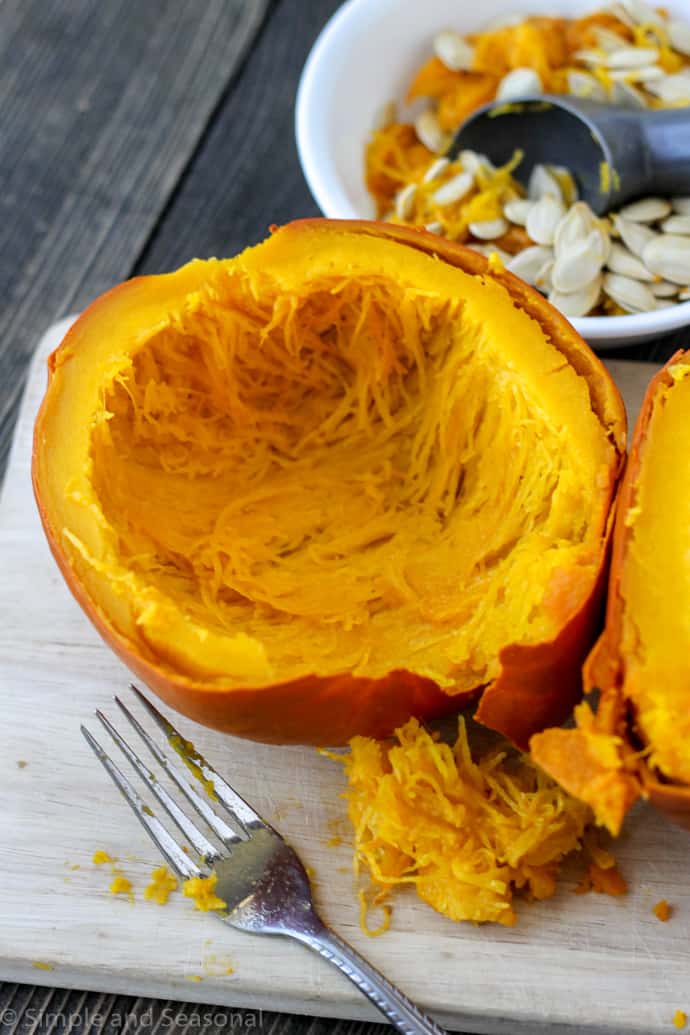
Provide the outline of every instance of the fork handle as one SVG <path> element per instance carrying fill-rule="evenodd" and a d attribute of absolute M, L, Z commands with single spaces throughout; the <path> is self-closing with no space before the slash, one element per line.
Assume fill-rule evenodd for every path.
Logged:
<path fill-rule="evenodd" d="M 380 972 L 346 942 L 329 928 L 324 925 L 315 931 L 289 932 L 295 937 L 334 965 L 359 988 L 403 1035 L 447 1035 L 446 1031 L 411 1001 Z"/>

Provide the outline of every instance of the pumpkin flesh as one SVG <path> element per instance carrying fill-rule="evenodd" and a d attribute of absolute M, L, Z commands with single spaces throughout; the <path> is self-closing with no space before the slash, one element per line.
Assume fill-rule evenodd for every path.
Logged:
<path fill-rule="evenodd" d="M 532 738 L 532 752 L 536 760 L 571 791 L 592 805 L 599 821 L 617 834 L 627 811 L 639 795 L 649 796 L 661 809 L 683 824 L 690 827 L 690 684 L 687 655 L 690 638 L 690 498 L 686 488 L 690 482 L 690 354 L 677 353 L 651 383 L 636 426 L 630 460 L 623 483 L 615 531 L 605 631 L 588 660 L 585 673 L 587 690 L 599 689 L 602 695 L 595 715 L 586 702 L 577 711 L 578 729 L 569 731 L 548 730 Z"/>
<path fill-rule="evenodd" d="M 396 672 L 412 674 L 439 711 L 442 695 L 469 695 L 499 678 L 505 648 L 550 643 L 587 602 L 599 572 L 619 454 L 611 428 L 593 406 L 591 385 L 496 277 L 482 277 L 382 234 L 363 234 L 314 222 L 287 228 L 233 260 L 191 263 L 173 275 L 132 282 L 113 294 L 106 312 L 87 312 L 53 359 L 53 379 L 37 429 L 35 484 L 52 548 L 99 625 L 115 631 L 122 655 L 176 683 L 228 694 L 349 676 L 371 686 Z M 272 740 L 273 733 L 239 729 Z M 335 733 L 373 732 L 365 726 Z"/>
<path fill-rule="evenodd" d="M 685 560 L 690 557 L 690 495 L 685 489 L 690 483 L 690 362 L 673 364 L 668 371 L 672 381 L 657 398 L 651 418 L 635 488 L 635 498 L 624 519 L 627 534 L 626 559 L 621 570 L 619 594 L 622 602 L 620 652 L 624 659 L 624 694 L 634 703 L 637 725 L 644 743 L 650 746 L 649 765 L 671 780 L 690 784 L 690 688 L 686 650 L 690 640 L 690 566 Z"/>

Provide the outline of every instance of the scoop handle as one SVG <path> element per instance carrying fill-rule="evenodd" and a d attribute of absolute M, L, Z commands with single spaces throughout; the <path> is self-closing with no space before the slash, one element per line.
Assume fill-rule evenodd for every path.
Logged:
<path fill-rule="evenodd" d="M 645 155 L 648 163 L 648 173 L 645 177 L 649 183 L 654 185 L 654 193 L 673 195 L 690 195 L 690 107 L 680 109 L 663 109 L 647 113 L 641 121 Z"/>

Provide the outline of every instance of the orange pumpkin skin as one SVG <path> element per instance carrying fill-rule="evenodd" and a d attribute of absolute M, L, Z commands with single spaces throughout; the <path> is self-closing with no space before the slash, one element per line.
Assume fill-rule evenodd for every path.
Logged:
<path fill-rule="evenodd" d="M 597 547 L 595 574 L 584 587 L 566 574 L 561 602 L 562 626 L 551 642 L 507 647 L 500 653 L 500 674 L 487 685 L 455 693 L 442 690 L 433 680 L 409 671 L 394 669 L 381 678 L 368 678 L 346 671 L 331 675 L 309 675 L 259 686 L 213 685 L 185 673 L 175 672 L 154 652 L 123 634 L 84 584 L 65 549 L 51 483 L 51 422 L 56 393 L 52 391 L 63 363 L 76 361 L 102 329 L 128 319 L 135 327 L 138 313 L 173 304 L 181 293 L 195 288 L 199 270 L 186 267 L 174 274 L 136 279 L 117 287 L 94 302 L 73 327 L 49 361 L 49 386 L 36 423 L 33 464 L 34 492 L 49 545 L 71 591 L 107 643 L 133 672 L 168 704 L 198 722 L 226 732 L 261 741 L 277 743 L 342 744 L 355 734 L 384 737 L 413 715 L 425 721 L 454 711 L 481 697 L 477 717 L 524 748 L 535 731 L 564 720 L 581 692 L 580 665 L 596 632 L 606 567 L 609 526 L 603 531 Z M 419 251 L 470 274 L 493 279 L 504 287 L 516 306 L 535 318 L 563 357 L 587 383 L 592 407 L 615 450 L 601 493 L 611 506 L 625 456 L 625 416 L 622 401 L 607 371 L 566 320 L 535 291 L 507 272 L 492 268 L 484 256 L 422 231 L 363 221 L 302 220 L 283 229 L 299 248 L 303 234 L 345 234 L 394 241 L 404 249 Z"/>
<path fill-rule="evenodd" d="M 595 715 L 586 702 L 575 712 L 579 728 L 568 730 L 547 729 L 531 738 L 530 749 L 534 759 L 572 793 L 586 801 L 593 807 L 599 821 L 617 835 L 627 812 L 638 798 L 644 797 L 675 823 L 690 830 L 690 785 L 666 777 L 640 757 L 640 747 L 654 748 L 640 727 L 639 705 L 626 684 L 629 659 L 625 647 L 626 590 L 623 584 L 633 533 L 631 518 L 638 510 L 638 491 L 645 468 L 645 451 L 649 444 L 654 419 L 663 413 L 664 398 L 675 385 L 672 369 L 690 363 L 690 352 L 678 351 L 650 381 L 635 428 L 630 452 L 617 503 L 604 630 L 584 665 L 585 692 L 600 691 L 600 697 Z M 686 682 L 690 712 L 690 675 L 689 671 Z M 679 643 L 679 650 L 687 650 L 687 643 Z M 685 562 L 680 558 L 675 559 L 680 566 Z"/>
<path fill-rule="evenodd" d="M 383 679 L 365 679 L 347 674 L 328 678 L 310 677 L 258 689 L 232 690 L 232 696 L 200 687 L 192 690 L 175 683 L 151 666 L 144 664 L 129 651 L 125 654 L 118 651 L 123 660 L 167 704 L 203 725 L 240 737 L 276 744 L 346 745 L 355 731 L 368 730 L 370 736 L 380 739 L 387 737 L 411 715 L 421 715 L 430 720 L 454 713 L 477 694 L 469 694 L 459 699 L 443 693 L 434 683 L 407 672 L 393 672 Z"/>
<path fill-rule="evenodd" d="M 502 733 L 524 752 L 528 750 L 531 737 L 535 732 L 562 723 L 582 697 L 582 663 L 601 625 L 601 615 L 608 570 L 609 548 L 613 523 L 611 519 L 596 580 L 586 601 L 563 628 L 556 640 L 534 647 L 517 645 L 505 648 L 501 655 L 502 671 L 497 680 L 484 690 L 474 717 L 488 727 Z"/>

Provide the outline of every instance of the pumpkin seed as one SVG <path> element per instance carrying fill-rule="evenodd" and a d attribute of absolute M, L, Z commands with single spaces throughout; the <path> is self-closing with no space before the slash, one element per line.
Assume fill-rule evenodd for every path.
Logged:
<path fill-rule="evenodd" d="M 549 301 L 567 317 L 576 318 L 585 316 L 593 310 L 600 300 L 603 280 L 602 275 L 598 274 L 591 282 L 578 292 L 564 293 L 553 290 L 548 295 Z"/>
<path fill-rule="evenodd" d="M 690 300 L 690 286 L 683 288 L 679 293 L 678 297 L 679 301 L 686 301 Z"/>
<path fill-rule="evenodd" d="M 611 239 L 605 221 L 598 221 L 591 235 L 591 245 L 592 253 L 600 267 L 605 265 L 609 257 L 612 245 Z"/>
<path fill-rule="evenodd" d="M 560 187 L 562 198 L 566 206 L 571 206 L 577 202 L 579 197 L 577 185 L 575 179 L 569 169 L 563 166 L 553 165 L 549 165 L 548 170 L 555 179 Z"/>
<path fill-rule="evenodd" d="M 649 197 L 625 206 L 620 209 L 619 213 L 624 219 L 646 224 L 665 218 L 671 213 L 672 209 L 670 202 L 661 198 Z"/>
<path fill-rule="evenodd" d="M 436 221 L 435 221 L 425 224 L 424 229 L 432 233 L 439 235 L 443 234 L 443 223 Z"/>
<path fill-rule="evenodd" d="M 437 117 L 431 109 L 426 109 L 418 115 L 414 123 L 417 136 L 423 145 L 433 152 L 439 154 L 443 153 L 447 149 L 449 142 L 447 134 L 441 129 Z"/>
<path fill-rule="evenodd" d="M 562 200 L 562 192 L 559 183 L 553 174 L 545 164 L 537 164 L 533 169 L 528 182 L 528 199 L 534 201 L 538 201 L 547 195 Z"/>
<path fill-rule="evenodd" d="M 690 103 L 690 73 L 685 71 L 666 76 L 658 81 L 649 83 L 647 89 L 666 104 Z"/>
<path fill-rule="evenodd" d="M 609 271 L 640 281 L 649 282 L 654 281 L 654 276 L 646 267 L 641 260 L 621 244 L 613 243 L 606 265 Z"/>
<path fill-rule="evenodd" d="M 554 243 L 557 256 L 578 242 L 587 238 L 596 224 L 595 217 L 589 206 L 584 202 L 578 202 L 570 208 L 558 224 L 555 234 Z"/>
<path fill-rule="evenodd" d="M 607 100 L 607 95 L 605 90 L 597 78 L 590 73 L 583 70 L 576 69 L 572 69 L 567 71 L 567 77 L 568 91 L 571 95 L 602 103 Z"/>
<path fill-rule="evenodd" d="M 641 258 L 644 249 L 651 240 L 655 239 L 658 235 L 649 227 L 643 224 L 626 219 L 619 215 L 613 215 L 613 220 L 614 226 L 627 248 L 634 254 Z"/>
<path fill-rule="evenodd" d="M 645 84 L 665 78 L 666 74 L 659 66 L 654 65 L 631 69 L 613 69 L 608 72 L 610 79 L 615 82 L 618 81 L 631 83 L 636 82 Z"/>
<path fill-rule="evenodd" d="M 609 29 L 595 25 L 593 28 L 593 33 L 596 41 L 597 47 L 606 52 L 613 52 L 627 45 L 627 41 L 617 33 Z"/>
<path fill-rule="evenodd" d="M 609 273 L 604 276 L 603 289 L 610 299 L 628 312 L 635 313 L 650 311 L 656 308 L 657 300 L 648 286 L 635 279 L 615 273 Z"/>
<path fill-rule="evenodd" d="M 566 249 L 562 249 L 555 262 L 552 275 L 553 286 L 558 292 L 567 294 L 580 291 L 590 283 L 595 275 L 600 272 L 603 262 L 600 232 L 595 227 L 586 238 L 578 240 Z"/>
<path fill-rule="evenodd" d="M 533 203 L 526 199 L 519 198 L 508 201 L 503 207 L 503 211 L 505 216 L 511 223 L 525 227 L 528 215 Z"/>
<path fill-rule="evenodd" d="M 604 61 L 598 63 L 606 65 L 609 69 L 633 69 L 647 66 L 655 63 L 660 56 L 657 48 L 627 46 L 606 55 Z"/>
<path fill-rule="evenodd" d="M 605 52 L 598 49 L 590 48 L 586 48 L 576 51 L 573 55 L 574 59 L 582 63 L 597 67 L 603 64 L 605 57 Z"/>
<path fill-rule="evenodd" d="M 660 298 L 656 298 L 656 304 L 655 309 L 659 310 L 673 307 L 677 304 L 675 300 Z"/>
<path fill-rule="evenodd" d="M 565 213 L 565 207 L 560 197 L 547 194 L 534 204 L 527 217 L 526 228 L 528 235 L 535 243 L 543 245 L 552 245 L 554 242 L 556 230 Z"/>
<path fill-rule="evenodd" d="M 417 186 L 413 183 L 409 183 L 396 194 L 395 199 L 394 208 L 396 217 L 401 220 L 408 220 L 413 215 L 414 203 L 417 191 Z"/>
<path fill-rule="evenodd" d="M 642 0 L 619 0 L 615 7 L 622 8 L 634 25 L 657 26 L 664 26 L 663 20 L 658 13 Z"/>
<path fill-rule="evenodd" d="M 543 93 L 543 83 L 537 72 L 528 67 L 519 67 L 512 70 L 503 77 L 499 83 L 496 95 L 496 99 L 500 101 L 506 101 L 536 95 Z"/>
<path fill-rule="evenodd" d="M 507 221 L 501 217 L 493 220 L 487 220 L 470 223 L 468 228 L 473 236 L 482 240 L 493 240 L 504 235 L 509 228 Z"/>
<path fill-rule="evenodd" d="M 448 158 L 444 157 L 440 157 L 431 164 L 424 175 L 422 182 L 427 183 L 431 182 L 436 179 L 445 169 L 449 164 Z"/>
<path fill-rule="evenodd" d="M 474 48 L 459 34 L 449 29 L 438 33 L 434 38 L 433 47 L 436 55 L 447 68 L 454 71 L 469 71 L 472 67 L 474 55 Z"/>
<path fill-rule="evenodd" d="M 686 215 L 673 215 L 666 219 L 661 225 L 662 230 L 666 233 L 685 235 L 690 235 L 690 214 Z"/>
<path fill-rule="evenodd" d="M 646 47 L 639 47 L 626 45 L 613 51 L 606 51 L 602 49 L 582 49 L 573 53 L 575 59 L 596 69 L 601 68 L 612 69 L 622 69 L 630 72 L 634 69 L 651 65 L 656 62 L 659 57 L 659 52 L 656 48 Z"/>
<path fill-rule="evenodd" d="M 553 288 L 552 276 L 555 263 L 552 258 L 545 261 L 535 278 L 535 286 L 541 291 L 548 294 Z"/>
<path fill-rule="evenodd" d="M 474 178 L 470 172 L 462 171 L 454 176 L 435 191 L 432 197 L 432 201 L 439 206 L 445 206 L 457 202 L 467 195 L 474 185 Z"/>
<path fill-rule="evenodd" d="M 496 168 L 487 156 L 471 150 L 462 150 L 459 154 L 457 160 L 464 170 L 476 177 L 479 173 L 494 173 Z"/>
<path fill-rule="evenodd" d="M 609 9 L 610 13 L 616 17 L 625 25 L 629 28 L 633 29 L 636 27 L 636 23 L 630 16 L 622 3 L 615 2 L 610 5 Z"/>
<path fill-rule="evenodd" d="M 664 234 L 656 237 L 645 246 L 642 255 L 642 260 L 651 272 L 664 279 L 684 286 L 690 283 L 690 242 L 687 237 L 678 235 Z"/>
<path fill-rule="evenodd" d="M 666 27 L 670 44 L 674 50 L 690 57 L 690 24 L 676 20 L 671 20 Z"/>
<path fill-rule="evenodd" d="M 547 247 L 535 245 L 518 252 L 506 265 L 508 270 L 534 287 L 536 283 L 537 277 L 542 271 L 546 263 L 553 260 L 553 251 Z"/>
<path fill-rule="evenodd" d="M 662 298 L 675 297 L 679 291 L 679 286 L 670 282 L 661 280 L 653 282 L 650 286 L 655 297 Z"/>
<path fill-rule="evenodd" d="M 675 197 L 672 200 L 673 211 L 681 215 L 686 215 L 690 216 L 690 197 Z"/>

